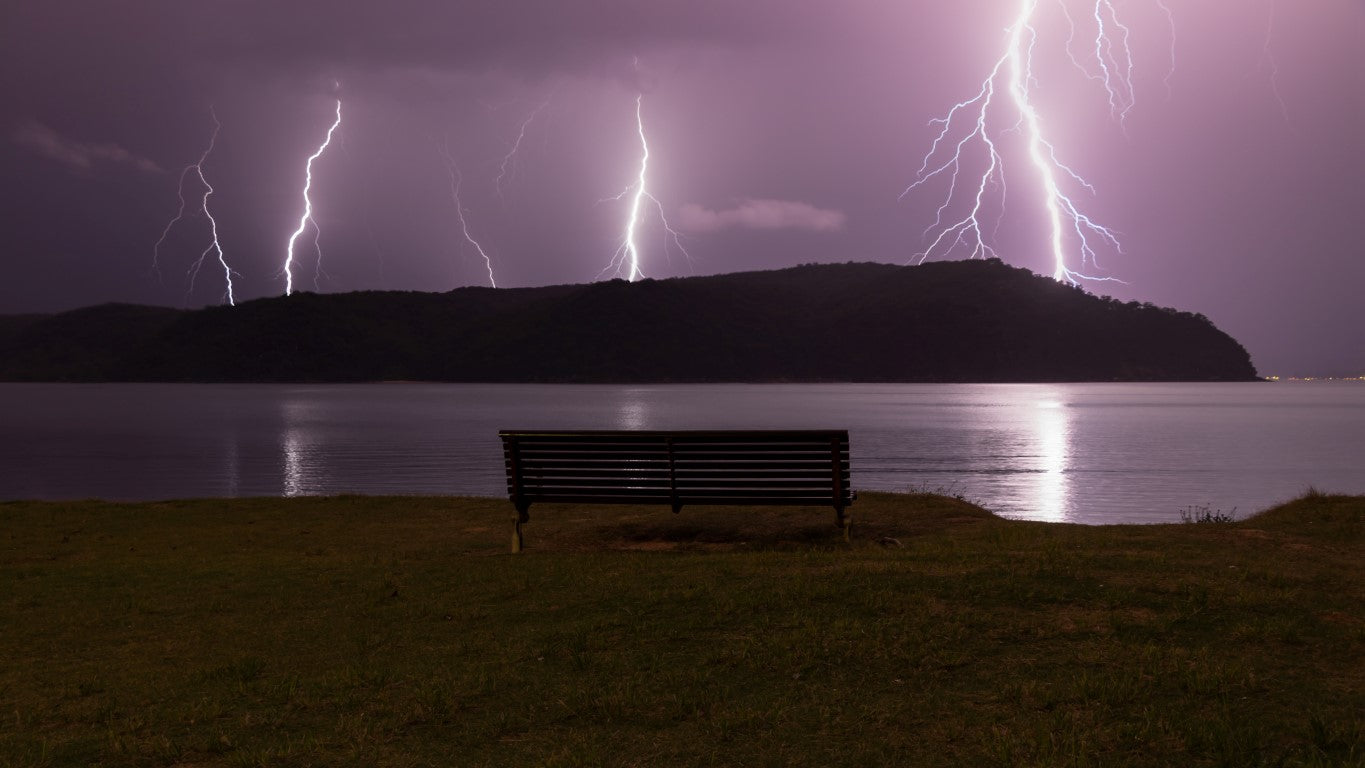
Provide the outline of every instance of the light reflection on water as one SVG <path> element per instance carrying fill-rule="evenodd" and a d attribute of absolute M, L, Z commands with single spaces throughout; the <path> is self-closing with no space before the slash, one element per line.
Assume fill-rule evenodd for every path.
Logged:
<path fill-rule="evenodd" d="M 305 495 L 311 486 L 309 461 L 311 452 L 308 426 L 305 422 L 307 417 L 308 403 L 291 397 L 282 401 L 283 438 L 281 448 L 283 483 L 283 495 L 287 497 Z"/>
<path fill-rule="evenodd" d="M 1067 468 L 1069 440 L 1066 411 L 1060 401 L 1044 400 L 1036 404 L 1036 426 L 1035 435 L 1039 460 L 1038 488 L 1035 492 L 1037 518 L 1050 521 L 1065 521 L 1068 517 L 1068 483 Z"/>
<path fill-rule="evenodd" d="M 223 452 L 225 457 L 226 496 L 235 497 L 240 495 L 241 479 L 241 470 L 239 450 L 239 439 L 235 428 L 224 432 Z"/>
<path fill-rule="evenodd" d="M 506 491 L 497 429 L 846 428 L 851 434 L 854 487 L 863 490 L 935 490 L 962 495 L 1006 516 L 1073 522 L 1173 522 L 1185 506 L 1204 504 L 1245 514 L 1301 493 L 1311 484 L 1325 491 L 1365 493 L 1365 386 L 1319 384 L 811 385 L 556 386 L 552 385 L 92 385 L 0 384 L 0 499 L 101 497 L 119 499 L 355 493 L 399 493 L 501 495 Z"/>

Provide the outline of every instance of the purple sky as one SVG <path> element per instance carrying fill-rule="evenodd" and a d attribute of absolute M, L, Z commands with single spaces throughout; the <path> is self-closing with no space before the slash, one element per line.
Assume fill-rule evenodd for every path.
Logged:
<path fill-rule="evenodd" d="M 238 301 L 283 293 L 285 244 L 300 221 L 304 165 L 343 103 L 338 139 L 314 165 L 313 201 L 324 260 L 318 290 L 445 289 L 489 283 L 486 267 L 459 227 L 443 147 L 459 165 L 468 230 L 485 246 L 500 287 L 586 282 L 602 277 L 621 241 L 632 195 L 614 200 L 638 175 L 637 95 L 650 144 L 649 186 L 692 257 L 670 247 L 649 207 L 639 229 L 641 268 L 648 277 L 717 273 L 825 261 L 914 262 L 934 237 L 923 235 L 949 190 L 943 175 L 907 193 L 939 129 L 929 122 L 975 94 L 1003 51 L 1021 0 L 400 0 L 381 2 L 139 0 L 23 0 L 0 10 L 0 161 L 6 208 L 0 227 L 0 313 L 57 310 L 108 301 L 199 307 L 223 301 L 224 276 L 210 256 L 191 291 L 187 271 L 208 243 L 208 220 L 189 216 L 170 231 L 153 270 L 153 246 L 176 211 L 179 173 L 208 145 L 215 112 L 222 128 L 204 171 Z M 1082 212 L 1119 234 L 1124 249 L 1098 248 L 1099 265 L 1084 270 L 1126 281 L 1086 284 L 1090 291 L 1204 313 L 1246 345 L 1262 375 L 1365 374 L 1365 249 L 1360 245 L 1365 151 L 1365 1 L 1344 0 L 1113 0 L 1133 51 L 1132 108 L 1118 121 L 1094 64 L 1093 0 L 1065 0 L 1077 32 L 1069 32 L 1060 0 L 1040 0 L 1031 94 L 1059 159 L 1094 186 L 1070 190 Z M 988 195 L 984 237 L 1005 262 L 1053 273 L 1045 211 L 1019 129 L 997 133 L 1007 198 Z M 310 228 L 297 244 L 296 285 L 314 291 L 317 259 Z M 192 174 L 186 188 L 191 210 L 204 192 Z M 965 214 L 963 196 L 944 212 L 948 219 Z M 529 117 L 518 154 L 502 164 Z"/>

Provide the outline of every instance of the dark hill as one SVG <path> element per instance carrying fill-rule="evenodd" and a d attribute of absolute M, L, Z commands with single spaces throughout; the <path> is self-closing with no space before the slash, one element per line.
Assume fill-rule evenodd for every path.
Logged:
<path fill-rule="evenodd" d="M 1246 350 L 1201 315 L 1101 298 L 993 260 L 900 267 L 877 264 L 812 265 L 773 271 L 630 283 L 622 281 L 528 289 L 463 288 L 448 293 L 366 292 L 327 295 L 303 294 L 193 311 L 109 304 L 45 317 L 0 318 L 0 379 L 96 381 L 349 381 L 398 380 L 573 382 L 764 381 L 967 381 L 1250 380 L 1256 376 Z"/>

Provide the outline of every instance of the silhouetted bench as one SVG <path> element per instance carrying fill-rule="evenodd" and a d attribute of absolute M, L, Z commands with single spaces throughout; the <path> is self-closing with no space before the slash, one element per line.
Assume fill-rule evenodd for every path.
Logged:
<path fill-rule="evenodd" d="M 845 510 L 856 498 L 849 486 L 849 438 L 846 430 L 782 431 L 503 431 L 499 433 L 504 447 L 509 497 L 516 509 L 512 552 L 522 550 L 522 524 L 529 520 L 528 508 L 536 502 L 599 504 L 669 505 L 677 513 L 684 505 L 739 505 L 834 506 L 837 524 L 848 540 L 850 519 Z"/>

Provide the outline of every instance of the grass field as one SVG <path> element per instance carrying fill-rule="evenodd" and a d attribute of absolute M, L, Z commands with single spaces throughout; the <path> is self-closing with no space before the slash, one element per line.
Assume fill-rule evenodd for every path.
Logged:
<path fill-rule="evenodd" d="M 0 503 L 0 765 L 217 766 L 297 765 L 490 766 L 864 766 L 897 765 L 1292 766 L 1365 765 L 1365 498 L 1314 494 L 1241 522 L 1168 525 L 1091 527 L 1005 521 L 960 500 L 930 495 L 864 494 L 854 507 L 854 545 L 843 545 L 830 510 L 730 509 L 533 508 L 524 555 L 506 555 L 512 511 L 503 499 L 361 497 L 120 503 Z"/>

